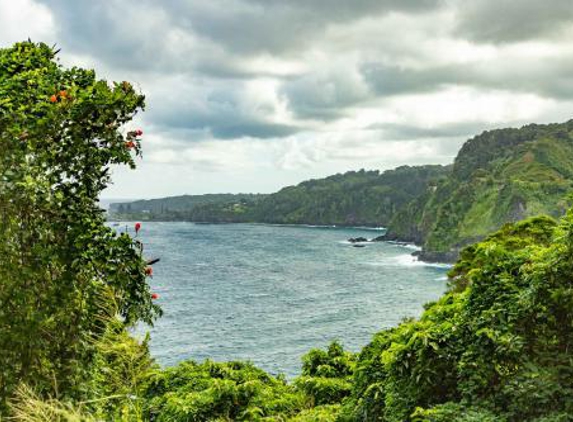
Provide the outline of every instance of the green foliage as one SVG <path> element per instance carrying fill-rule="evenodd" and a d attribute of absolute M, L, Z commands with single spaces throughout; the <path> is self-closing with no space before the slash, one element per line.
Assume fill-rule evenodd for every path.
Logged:
<path fill-rule="evenodd" d="M 18 384 L 26 383 L 41 397 L 81 397 L 96 355 L 96 343 L 106 334 L 108 322 L 118 315 L 127 325 L 140 320 L 150 323 L 160 310 L 152 304 L 145 278 L 145 264 L 135 243 L 127 234 L 119 236 L 105 225 L 103 212 L 97 205 L 98 196 L 108 184 L 110 165 L 123 164 L 134 167 L 132 151 L 139 152 L 140 146 L 134 131 L 123 134 L 120 130 L 144 104 L 144 99 L 127 82 L 112 84 L 97 79 L 93 71 L 76 68 L 63 69 L 56 60 L 54 50 L 46 45 L 25 42 L 0 51 L 0 207 L 0 384 L 0 412 Z"/>
<path fill-rule="evenodd" d="M 317 405 L 332 404 L 341 402 L 343 398 L 349 396 L 352 390 L 352 377 L 354 370 L 356 357 L 351 353 L 344 351 L 341 345 L 337 342 L 332 342 L 326 351 L 318 349 L 313 349 L 303 357 L 303 361 L 302 376 L 295 380 L 296 387 L 312 399 L 312 404 Z"/>
<path fill-rule="evenodd" d="M 267 195 L 259 194 L 207 194 L 203 195 L 186 195 L 157 199 L 135 201 L 127 203 L 114 203 L 110 205 L 109 214 L 109 220 L 150 220 L 173 221 L 186 220 L 202 222 L 224 222 L 241 221 L 241 214 L 247 210 L 252 204 L 262 199 Z"/>
<path fill-rule="evenodd" d="M 149 354 L 148 337 L 141 343 L 134 339 L 126 330 L 124 324 L 117 320 L 109 323 L 103 336 L 96 344 L 96 351 L 90 383 L 86 385 L 85 395 L 90 397 L 89 401 L 83 405 L 92 415 L 97 416 L 101 419 L 114 420 L 144 420 L 144 401 L 141 396 L 147 385 L 149 377 L 158 369 L 158 365 L 154 363 Z"/>
<path fill-rule="evenodd" d="M 377 171 L 353 171 L 320 179 L 307 181 L 295 186 L 290 186 L 270 195 L 237 195 L 226 200 L 224 195 L 212 195 L 177 197 L 112 205 L 112 218 L 123 218 L 128 219 L 139 218 L 163 220 L 182 220 L 212 222 L 259 222 L 289 224 L 362 225 L 387 225 L 395 212 L 418 196 L 425 192 L 433 181 L 448 171 L 445 166 L 429 166 L 415 167 L 404 166 L 381 173 Z M 123 213 L 117 213 L 121 206 Z"/>
<path fill-rule="evenodd" d="M 487 265 L 491 265 L 490 254 L 483 251 L 494 250 L 508 254 L 520 251 L 527 253 L 530 248 L 550 245 L 557 222 L 553 218 L 546 216 L 538 216 L 512 224 L 506 224 L 498 231 L 490 235 L 480 243 L 468 246 L 461 251 L 459 259 L 448 274 L 451 288 L 457 291 L 465 289 L 470 281 L 470 271 L 482 268 Z"/>
<path fill-rule="evenodd" d="M 445 403 L 447 404 L 440 405 L 427 409 L 417 408 L 412 417 L 412 422 L 504 422 L 507 420 L 495 415 L 488 411 L 483 409 L 468 409 L 461 405 L 456 403 Z"/>
<path fill-rule="evenodd" d="M 250 364 L 240 362 L 218 363 L 207 361 L 200 364 L 187 360 L 176 367 L 158 371 L 151 376 L 143 396 L 146 401 L 148 418 L 157 421 L 194 421 L 231 420 L 245 421 L 260 420 L 272 416 L 280 416 L 285 418 L 307 407 L 305 397 L 282 379 L 273 377 Z"/>
<path fill-rule="evenodd" d="M 396 213 L 389 227 L 389 236 L 404 240 L 412 240 L 424 246 L 423 256 L 429 259 L 456 261 L 458 251 L 465 246 L 483 238 L 506 223 L 541 214 L 546 214 L 556 217 L 562 215 L 568 207 L 566 199 L 573 189 L 573 120 L 562 124 L 538 125 L 529 125 L 519 129 L 503 129 L 486 132 L 467 141 L 456 157 L 452 172 L 447 178 L 442 179 L 432 193 L 418 198 Z"/>
<path fill-rule="evenodd" d="M 37 395 L 34 391 L 24 385 L 20 385 L 16 391 L 11 404 L 11 420 L 19 422 L 44 422 L 48 421 L 57 422 L 96 422 L 95 418 L 82 408 L 69 403 L 65 403 L 55 399 L 43 399 Z"/>
<path fill-rule="evenodd" d="M 79 402 L 68 399 L 43 398 L 29 387 L 23 384 L 19 386 L 10 402 L 10 417 L 16 421 L 29 422 L 60 421 L 77 422 L 109 420 L 118 421 L 144 421 L 144 402 L 140 395 L 144 388 L 149 377 L 158 368 L 151 360 L 146 342 L 140 344 L 130 336 L 121 321 L 113 321 L 108 325 L 106 333 L 95 345 L 96 350 L 91 380 L 83 386 L 87 399 Z"/>
<path fill-rule="evenodd" d="M 326 405 L 322 406 L 318 406 L 308 410 L 304 410 L 292 418 L 287 419 L 290 422 L 336 422 L 340 420 L 340 405 Z"/>
<path fill-rule="evenodd" d="M 459 420 L 464 421 L 524 421 L 569 414 L 573 411 L 573 381 L 570 348 L 573 343 L 573 288 L 570 282 L 573 275 L 573 213 L 569 213 L 559 224 L 550 218 L 542 217 L 507 226 L 483 242 L 466 249 L 451 275 L 453 289 L 437 302 L 429 305 L 419 321 L 406 321 L 396 328 L 380 333 L 360 354 L 354 378 L 355 387 L 349 407 L 357 420 L 403 421 L 408 420 L 433 421 Z"/>

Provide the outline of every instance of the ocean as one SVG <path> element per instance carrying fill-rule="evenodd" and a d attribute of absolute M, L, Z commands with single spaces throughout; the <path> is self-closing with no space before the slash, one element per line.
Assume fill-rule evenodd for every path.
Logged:
<path fill-rule="evenodd" d="M 301 366 L 301 357 L 312 348 L 325 347 L 333 340 L 339 340 L 347 350 L 357 351 L 368 342 L 376 332 L 396 325 L 405 318 L 420 316 L 425 303 L 438 299 L 445 290 L 447 266 L 416 261 L 411 255 L 415 246 L 386 242 L 367 243 L 364 247 L 355 247 L 346 240 L 351 237 L 374 238 L 383 232 L 374 229 L 244 224 L 197 224 L 182 222 L 144 222 L 138 238 L 145 244 L 145 257 L 162 259 L 154 267 L 154 274 L 150 283 L 165 314 L 151 327 L 141 326 L 135 331 L 139 336 L 148 330 L 151 335 L 150 352 L 162 365 L 169 366 L 188 359 L 200 361 L 207 359 L 218 361 L 248 360 L 273 374 L 283 373 L 288 377 L 299 375 Z M 124 223 L 116 229 L 133 228 L 133 223 Z"/>

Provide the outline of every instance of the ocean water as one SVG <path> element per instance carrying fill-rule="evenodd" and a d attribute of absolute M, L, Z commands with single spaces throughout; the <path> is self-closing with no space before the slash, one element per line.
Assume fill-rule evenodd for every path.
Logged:
<path fill-rule="evenodd" d="M 362 247 L 353 247 L 346 239 L 360 236 L 371 238 L 379 235 L 380 231 L 367 229 L 237 224 L 213 225 L 178 222 L 146 222 L 139 235 L 145 246 L 145 257 L 160 257 L 161 261 L 154 265 L 154 275 L 150 282 L 165 313 L 153 328 L 139 327 L 136 333 L 151 332 L 151 354 L 163 365 L 173 365 L 185 359 L 203 360 L 208 358 L 216 361 L 249 360 L 269 372 L 294 376 L 300 373 L 301 356 L 312 348 L 326 346 L 337 338 L 348 350 L 357 351 L 378 331 L 398 324 L 403 318 L 420 316 L 424 303 L 435 300 L 445 291 L 447 266 L 418 262 L 411 255 L 415 247 L 385 242 L 369 243 Z"/>

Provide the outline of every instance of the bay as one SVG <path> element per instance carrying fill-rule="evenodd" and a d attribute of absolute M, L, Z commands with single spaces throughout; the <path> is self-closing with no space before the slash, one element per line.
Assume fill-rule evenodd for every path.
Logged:
<path fill-rule="evenodd" d="M 144 243 L 146 258 L 160 257 L 161 261 L 154 265 L 154 275 L 150 281 L 152 291 L 159 294 L 158 302 L 165 313 L 152 327 L 137 327 L 138 335 L 148 330 L 151 334 L 150 352 L 160 363 L 168 367 L 186 359 L 223 361 L 248 360 L 273 374 L 282 373 L 290 377 L 300 374 L 301 356 L 314 347 L 325 347 L 333 340 L 339 340 L 348 350 L 357 351 L 366 344 L 377 331 L 397 325 L 403 318 L 420 316 L 425 303 L 435 300 L 445 291 L 447 265 L 421 263 L 411 256 L 413 246 L 386 242 L 372 242 L 356 248 L 346 240 L 351 237 L 376 237 L 382 232 L 371 229 L 243 224 L 196 224 L 184 222 L 144 222 L 138 238 Z M 123 223 L 118 229 L 133 227 L 133 223 Z"/>

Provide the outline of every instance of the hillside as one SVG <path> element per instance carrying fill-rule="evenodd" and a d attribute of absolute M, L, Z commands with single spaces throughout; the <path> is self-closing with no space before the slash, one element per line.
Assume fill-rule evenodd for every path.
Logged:
<path fill-rule="evenodd" d="M 518 129 L 504 129 L 484 132 L 466 142 L 456 158 L 450 176 L 441 180 L 434 190 L 415 199 L 393 217 L 388 233 L 389 238 L 412 241 L 424 246 L 423 258 L 431 260 L 454 260 L 460 248 L 484 237 L 507 222 L 517 221 L 530 216 L 541 214 L 556 216 L 562 215 L 567 207 L 567 196 L 573 189 L 573 120 L 562 124 L 539 125 L 531 124 Z"/>
<path fill-rule="evenodd" d="M 197 214 L 193 214 L 197 208 L 202 208 L 203 211 L 198 211 L 197 215 L 203 215 L 205 211 L 212 208 L 220 210 L 226 207 L 231 207 L 237 210 L 246 204 L 257 201 L 266 196 L 262 194 L 207 194 L 203 195 L 186 195 L 154 199 L 129 202 L 115 203 L 110 204 L 109 213 L 110 219 L 126 219 L 159 220 L 167 221 L 191 219 Z"/>
<path fill-rule="evenodd" d="M 273 194 L 267 195 L 214 195 L 190 196 L 167 198 L 123 204 L 113 204 L 111 208 L 112 218 L 127 218 L 142 217 L 146 219 L 169 220 L 177 219 L 202 222 L 258 222 L 292 224 L 357 225 L 386 226 L 397 211 L 427 190 L 430 185 L 435 185 L 437 179 L 449 173 L 451 168 L 437 165 L 415 167 L 405 166 L 384 172 L 359 170 L 335 175 L 322 179 L 316 179 L 303 182 L 295 186 L 286 187 Z"/>
<path fill-rule="evenodd" d="M 396 169 L 383 172 L 362 170 L 339 174 L 322 179 L 310 180 L 295 186 L 287 187 L 257 203 L 251 214 L 254 221 L 277 223 L 302 224 L 368 225 L 387 226 L 395 212 L 427 190 L 429 185 L 449 171 L 444 166 L 424 166 L 416 167 L 404 166 Z"/>

